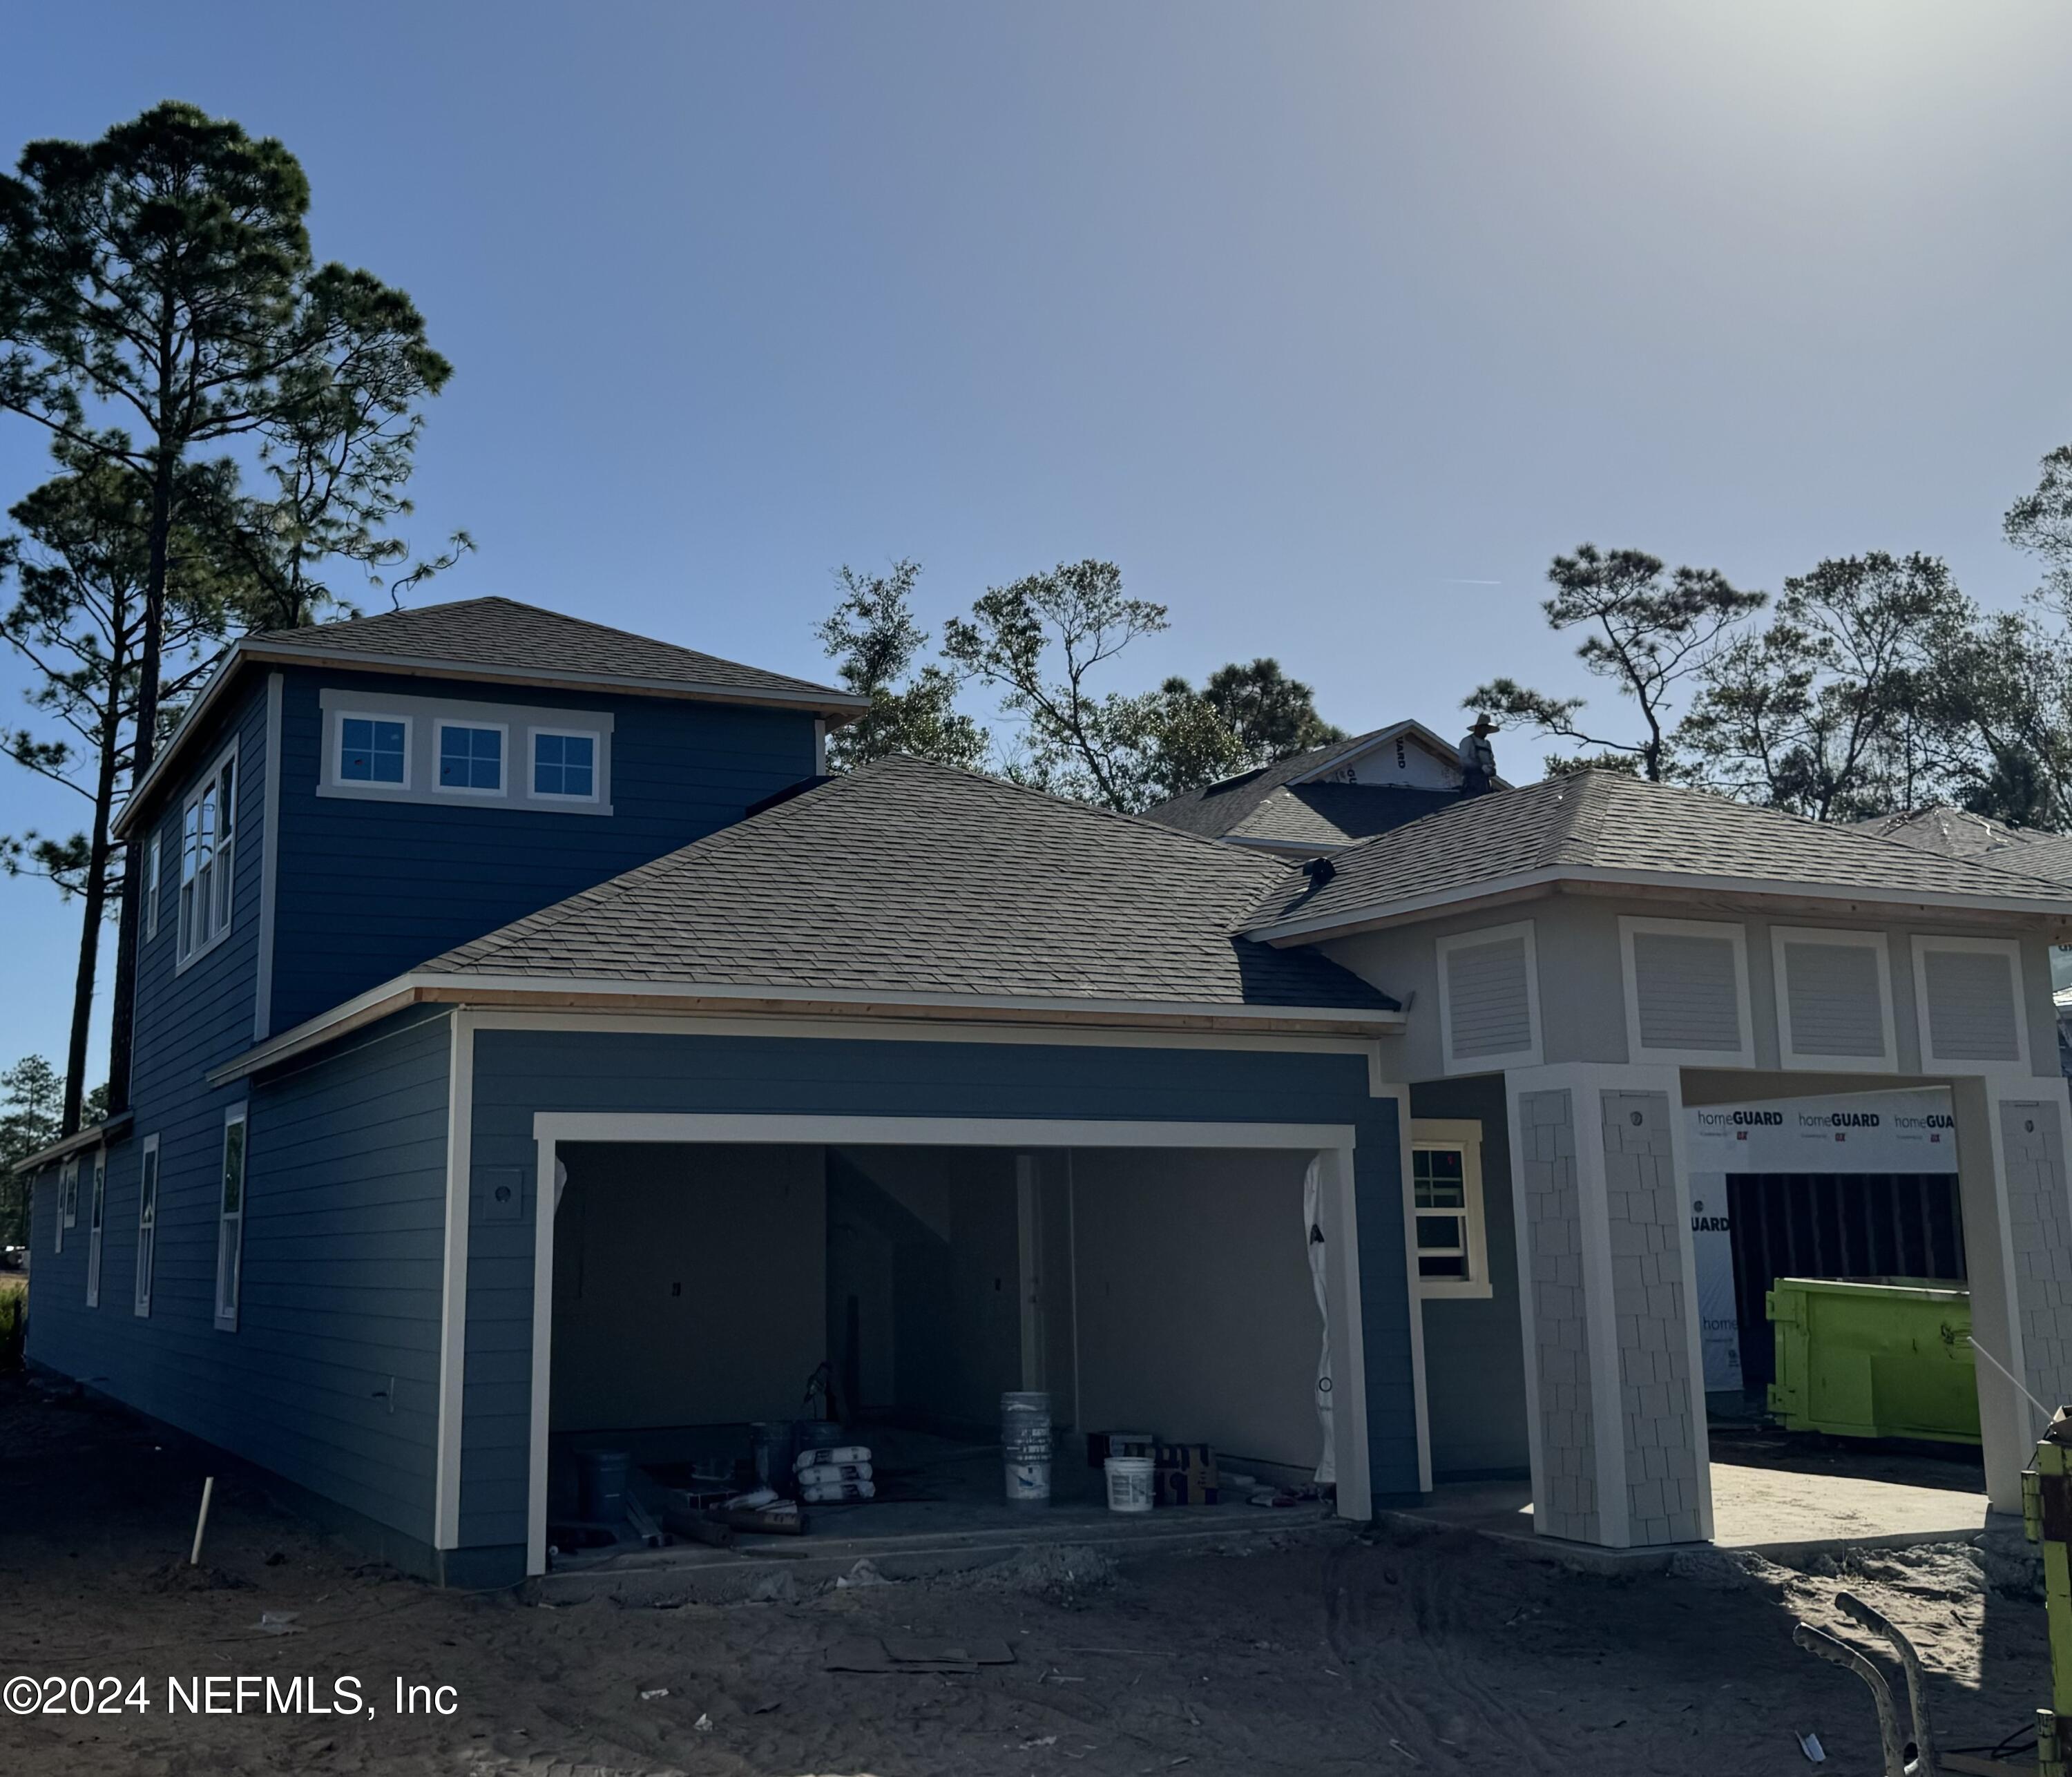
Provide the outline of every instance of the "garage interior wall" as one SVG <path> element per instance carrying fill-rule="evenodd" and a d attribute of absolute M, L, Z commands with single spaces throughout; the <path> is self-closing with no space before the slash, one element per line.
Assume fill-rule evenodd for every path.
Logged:
<path fill-rule="evenodd" d="M 994 1435 L 1001 1392 L 1022 1387 L 1021 1279 L 1015 1155 L 1005 1150 L 931 1147 L 831 1149 L 828 1160 L 827 1315 L 838 1395 L 849 1416 L 881 1419 L 947 1434 Z"/>
<path fill-rule="evenodd" d="M 1080 1374 L 1084 1423 L 1092 1429 L 1147 1430 L 1173 1442 L 1207 1442 L 1227 1458 L 1314 1471 L 1322 1445 L 1313 1398 L 1322 1331 L 1309 1269 L 1302 1216 L 1306 1154 L 1248 1150 L 1079 1150 L 1072 1156 Z"/>
<path fill-rule="evenodd" d="M 1483 1211 L 1491 1295 L 1485 1298 L 1431 1298 L 1422 1304 L 1428 1416 L 1434 1481 L 1522 1475 L 1530 1472 L 1530 1444 L 1505 1084 L 1500 1074 L 1459 1078 L 1411 1087 L 1412 1117 L 1474 1120 L 1481 1123 Z"/>
<path fill-rule="evenodd" d="M 551 1424 L 556 1434 L 717 1425 L 796 1417 L 807 1377 L 828 1359 L 845 1416 L 990 1439 L 1005 1389 L 1047 1388 L 1059 1427 L 1143 1429 L 1175 1441 L 1208 1442 L 1231 1458 L 1309 1472 L 1322 1451 L 1313 1385 L 1322 1333 L 1303 1239 L 1304 1154 L 1248 1150 L 1085 1150 L 1028 1154 L 973 1148 L 573 1144 L 562 1150 L 569 1178 L 557 1216 Z"/>
<path fill-rule="evenodd" d="M 569 1178 L 556 1215 L 550 1424 L 556 1433 L 739 1422 L 796 1417 L 806 1380 L 825 1356 L 825 1156 L 818 1146 L 573 1144 L 561 1150 Z"/>

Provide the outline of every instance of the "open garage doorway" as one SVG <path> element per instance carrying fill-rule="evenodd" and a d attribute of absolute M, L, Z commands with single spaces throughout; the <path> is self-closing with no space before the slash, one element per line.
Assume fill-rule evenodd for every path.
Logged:
<path fill-rule="evenodd" d="M 1963 1285 L 1967 1270 L 1952 1105 L 1947 1088 L 1923 1088 L 1692 1107 L 1688 1112 L 1693 1242 L 1708 1413 L 1716 1424 L 1762 1420 L 1767 1413 L 1767 1389 L 1776 1379 L 1773 1329 L 1766 1313 L 1767 1298 L 1780 1277 L 1828 1280 L 1906 1280 Z"/>
<path fill-rule="evenodd" d="M 549 1313 L 535 1332 L 549 1384 L 535 1403 L 537 1529 L 578 1522 L 583 1453 L 617 1449 L 664 1482 L 746 1475 L 759 1425 L 823 1419 L 872 1452 L 878 1498 L 808 1512 L 849 1535 L 893 1534 L 1009 1520 L 999 1444 L 1000 1397 L 1011 1389 L 1047 1392 L 1058 1444 L 1051 1476 L 1055 1511 L 1105 1512 L 1101 1475 L 1087 1460 L 1088 1434 L 1129 1431 L 1214 1450 L 1221 1471 L 1289 1489 L 1313 1483 L 1326 1452 L 1317 1379 L 1327 1335 L 1333 1351 L 1338 1510 L 1363 1517 L 1367 1501 L 1348 1149 L 1309 1129 L 1284 1146 L 1241 1148 L 1222 1129 L 1214 1146 L 1090 1141 L 1068 1146 L 961 1142 L 557 1141 L 557 1203 L 542 1218 Z M 1326 1255 L 1327 1313 L 1310 1257 L 1318 1244 Z M 1305 1219 L 1305 1187 L 1316 1206 L 1317 1242 Z"/>

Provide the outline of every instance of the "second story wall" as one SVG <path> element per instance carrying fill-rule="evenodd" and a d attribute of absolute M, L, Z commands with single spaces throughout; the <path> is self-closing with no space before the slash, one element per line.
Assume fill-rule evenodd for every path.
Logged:
<path fill-rule="evenodd" d="M 811 712 L 469 681 L 290 668 L 281 673 L 278 854 L 274 857 L 270 965 L 260 1026 L 278 1032 L 459 944 L 721 829 L 757 803 L 813 774 L 816 724 Z"/>
<path fill-rule="evenodd" d="M 205 1091 L 200 1076 L 250 1046 L 261 926 L 269 782 L 273 777 L 265 682 L 256 679 L 212 718 L 210 732 L 199 738 L 180 779 L 137 836 L 146 853 L 146 903 L 140 928 L 131 1094 L 140 1111 Z M 220 795 L 224 770 L 230 776 L 228 829 Z"/>

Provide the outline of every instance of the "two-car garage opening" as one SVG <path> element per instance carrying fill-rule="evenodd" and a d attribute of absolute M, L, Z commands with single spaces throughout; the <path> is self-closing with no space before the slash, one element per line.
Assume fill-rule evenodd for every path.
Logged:
<path fill-rule="evenodd" d="M 748 1454 L 756 1423 L 834 1417 L 874 1453 L 878 1500 L 835 1508 L 844 1535 L 870 1535 L 968 1524 L 1005 1512 L 997 1432 L 1003 1392 L 1046 1390 L 1059 1438 L 1052 1489 L 1059 1508 L 1098 1508 L 1102 1478 L 1084 1459 L 1087 1433 L 1128 1430 L 1214 1449 L 1222 1468 L 1289 1489 L 1312 1483 L 1324 1450 L 1318 1382 L 1328 1318 L 1318 1298 L 1320 1273 L 1334 1314 L 1353 1277 L 1346 1153 L 1296 1145 L 1272 1148 L 569 1140 L 555 1146 L 561 1185 L 552 1218 L 548 1517 L 559 1524 L 575 1516 L 581 1452 L 610 1446 L 654 1471 L 719 1472 Z M 1342 1323 L 1333 1340 L 1339 1380 L 1359 1364 Z M 1338 1411 L 1355 1439 L 1363 1433 L 1357 1408 Z"/>

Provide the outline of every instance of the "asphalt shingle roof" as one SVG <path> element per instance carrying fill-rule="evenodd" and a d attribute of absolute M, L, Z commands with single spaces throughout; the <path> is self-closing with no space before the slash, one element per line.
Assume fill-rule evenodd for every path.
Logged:
<path fill-rule="evenodd" d="M 1953 857 L 1988 858 L 2007 867 L 2016 867 L 2016 858 L 1993 855 L 2049 839 L 2050 835 L 2006 825 L 1972 812 L 1943 804 L 1905 813 L 1881 816 L 1851 823 L 1854 829 L 1918 849 Z"/>
<path fill-rule="evenodd" d="M 423 972 L 815 989 L 1343 1010 L 1395 1010 L 1396 1002 L 1319 955 L 1272 950 L 1240 936 L 1240 922 L 1289 870 L 1273 859 L 955 769 L 901 757 L 832 779 L 662 858 L 432 960 Z"/>
<path fill-rule="evenodd" d="M 304 649 L 327 655 L 422 659 L 481 669 L 630 680 L 754 696 L 758 693 L 780 696 L 787 701 L 854 702 L 849 694 L 813 682 L 767 671 L 508 599 L 492 596 L 389 612 L 306 627 L 261 632 L 249 640 L 265 648 Z"/>
<path fill-rule="evenodd" d="M 1285 785 L 1271 791 L 1246 817 L 1221 836 L 1232 843 L 1250 841 L 1308 845 L 1326 851 L 1356 844 L 1453 805 L 1461 799 L 1456 792 L 1378 784 L 1311 784 Z"/>
<path fill-rule="evenodd" d="M 1320 886 L 1295 878 L 1268 890 L 1252 924 L 1360 911 L 1536 871 L 1567 868 L 1710 876 L 1841 888 L 1901 899 L 1914 893 L 2035 902 L 2039 911 L 2072 906 L 2066 891 L 2003 863 L 1954 858 L 1915 849 L 1844 826 L 1822 825 L 1683 787 L 1648 783 L 1622 773 L 1591 770 L 1560 775 L 1526 788 L 1470 799 L 1337 857 L 1332 879 Z"/>
<path fill-rule="evenodd" d="M 1368 736 L 1350 742 L 1335 742 L 1174 797 L 1146 811 L 1145 819 L 1208 837 L 1223 837 L 1242 824 L 1273 790 L 1322 764 L 1328 757 L 1351 750 Z"/>

